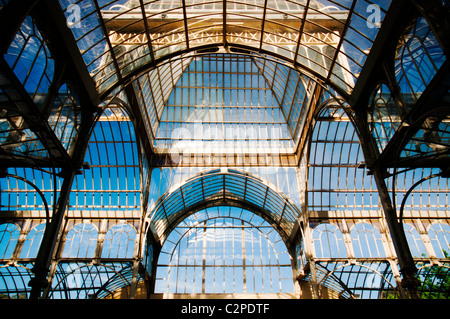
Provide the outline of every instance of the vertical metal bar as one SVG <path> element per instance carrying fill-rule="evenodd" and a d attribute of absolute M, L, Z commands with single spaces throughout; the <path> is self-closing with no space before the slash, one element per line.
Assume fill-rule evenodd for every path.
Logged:
<path fill-rule="evenodd" d="M 225 0 L 223 0 L 222 4 L 223 6 L 223 45 L 226 49 L 227 45 L 226 34 L 227 32 L 226 21 L 227 9 L 226 11 L 227 5 L 227 1 Z"/>
<path fill-rule="evenodd" d="M 213 262 L 213 279 L 214 277 L 213 284 L 213 290 L 212 288 L 213 293 L 216 293 L 216 257 L 217 251 L 216 253 L 217 237 L 217 230 L 215 227 L 215 220 L 211 220 L 214 224 L 214 226 L 210 229 L 213 233 L 213 240 L 212 238 L 214 250 L 213 257 L 214 255 Z M 206 220 L 205 223 L 206 225 Z"/>
<path fill-rule="evenodd" d="M 311 0 L 307 0 L 306 4 L 304 6 L 303 21 L 300 28 L 298 35 L 298 41 L 296 47 L 296 49 L 293 60 L 294 66 L 297 62 L 297 58 L 299 51 L 301 43 L 301 40 L 304 28 L 306 23 L 306 19 L 309 7 L 310 1 Z"/>
<path fill-rule="evenodd" d="M 67 205 L 75 174 L 74 168 L 65 172 L 64 180 L 61 188 L 59 200 L 51 221 L 46 228 L 33 270 L 35 276 L 30 280 L 29 285 L 31 288 L 30 295 L 30 299 L 40 299 L 42 290 L 48 286 L 47 275 L 49 271 L 50 264 L 55 250 L 55 248 Z"/>
<path fill-rule="evenodd" d="M 246 262 L 245 243 L 245 235 L 244 220 L 241 220 L 241 231 L 242 249 L 242 255 L 243 273 L 243 293 L 247 293 L 247 288 L 246 281 L 247 283 L 246 276 Z"/>
<path fill-rule="evenodd" d="M 189 36 L 188 29 L 187 16 L 186 5 L 186 1 L 184 0 L 182 0 L 182 5 L 184 25 L 185 30 L 185 34 L 186 40 L 185 38 L 186 44 L 186 48 L 188 51 L 190 46 L 189 43 Z"/>
<path fill-rule="evenodd" d="M 178 254 L 176 263 L 177 263 L 175 267 L 176 271 L 175 288 L 175 293 L 179 293 L 179 281 L 180 265 L 181 253 L 182 249 L 180 249 L 177 251 L 177 255 Z M 181 245 L 181 238 L 178 242 L 177 245 Z"/>
<path fill-rule="evenodd" d="M 207 236 L 207 232 L 206 219 L 203 223 L 203 227 L 204 231 L 203 236 L 203 240 L 202 259 L 202 293 L 204 294 L 206 291 L 206 256 Z"/>
<path fill-rule="evenodd" d="M 222 261 L 222 271 L 223 281 L 222 290 L 221 292 L 225 293 L 226 271 L 225 273 L 226 265 L 226 248 L 227 228 L 220 228 L 221 232 L 222 240 L 222 252 L 223 256 Z M 225 222 L 225 218 L 223 218 L 224 223 Z"/>
<path fill-rule="evenodd" d="M 263 247 L 262 236 L 262 231 L 258 228 L 256 229 L 260 230 L 258 232 L 260 253 L 259 251 L 259 257 L 261 268 L 260 266 L 261 272 L 261 289 L 263 293 L 264 291 L 264 272 L 265 266 L 263 263 L 263 257 L 262 259 L 263 254 L 262 245 Z"/>
<path fill-rule="evenodd" d="M 356 4 L 356 0 L 354 0 L 352 4 L 346 21 L 343 29 L 340 35 L 339 43 L 338 44 L 336 48 L 336 50 L 330 66 L 328 70 L 327 81 L 330 80 L 333 70 L 334 67 L 338 58 L 341 48 L 343 45 L 345 36 L 350 25 L 351 19 L 354 12 L 354 9 Z"/>
<path fill-rule="evenodd" d="M 384 212 L 385 218 L 388 225 L 394 247 L 396 251 L 401 271 L 403 275 L 402 286 L 406 287 L 411 298 L 415 299 L 419 299 L 417 288 L 420 282 L 415 277 L 417 270 L 415 266 L 413 258 L 407 242 L 406 236 L 401 226 L 398 222 L 397 217 L 396 210 L 392 203 L 387 187 L 379 167 L 374 167 L 372 170 Z"/>
<path fill-rule="evenodd" d="M 262 45 L 264 36 L 264 32 L 266 17 L 267 8 L 267 4 L 268 0 L 265 0 L 264 4 L 263 13 L 262 21 L 261 26 L 261 32 L 259 48 L 260 50 L 262 49 Z"/>

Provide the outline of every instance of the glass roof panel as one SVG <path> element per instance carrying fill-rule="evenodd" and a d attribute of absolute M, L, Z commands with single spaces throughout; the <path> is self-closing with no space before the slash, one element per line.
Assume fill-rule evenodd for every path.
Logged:
<path fill-rule="evenodd" d="M 269 148 L 273 151 L 279 151 L 293 147 L 292 137 L 288 133 L 284 118 L 280 113 L 277 99 L 274 95 L 274 79 L 271 84 L 261 73 L 262 71 L 252 58 L 246 56 L 218 54 L 194 58 L 178 80 L 162 110 L 158 127 L 155 132 L 155 138 L 154 145 L 158 148 L 172 149 L 179 152 L 204 153 L 245 152 L 260 151 Z M 291 82 L 297 85 L 297 79 L 291 78 Z M 287 78 L 281 86 L 286 86 Z"/>
<path fill-rule="evenodd" d="M 227 46 L 257 50 L 279 57 L 292 64 L 299 63 L 301 67 L 324 79 L 328 80 L 345 92 L 351 92 L 362 66 L 376 36 L 390 1 L 383 1 L 376 5 L 368 1 L 327 1 L 323 0 L 303 1 L 248 0 L 244 1 L 175 1 L 171 0 L 149 1 L 109 1 L 91 0 L 87 1 L 59 0 L 69 22 L 73 21 L 71 29 L 87 65 L 101 92 L 108 89 L 123 76 L 150 62 L 163 60 L 179 54 L 198 49 Z M 79 19 L 73 19 L 78 13 Z M 344 62 L 350 57 L 350 63 Z"/>
<path fill-rule="evenodd" d="M 0 120 L 0 154 L 7 154 L 13 158 L 31 158 L 36 159 L 48 157 L 48 152 L 46 148 L 35 134 L 29 129 L 22 116 L 18 115 L 13 112 L 2 110 L 2 117 Z"/>
<path fill-rule="evenodd" d="M 377 189 L 372 176 L 366 174 L 366 169 L 359 168 L 358 164 L 364 161 L 362 150 L 356 130 L 346 113 L 340 108 L 329 107 L 323 110 L 314 130 L 311 141 L 309 160 L 308 183 L 308 210 L 313 211 L 352 211 L 379 210 L 379 199 Z"/>
<path fill-rule="evenodd" d="M 4 56 L 5 60 L 11 68 L 20 82 L 38 107 L 41 109 L 54 75 L 55 66 L 49 50 L 41 34 L 34 23 L 32 18 L 29 15 L 24 21 Z"/>
<path fill-rule="evenodd" d="M 66 150 L 70 150 L 71 145 L 73 145 L 77 138 L 79 128 L 81 124 L 80 105 L 77 96 L 70 86 L 71 85 L 63 84 L 60 88 L 58 93 L 52 106 L 52 110 L 48 120 L 50 125 L 57 137 L 61 142 Z"/>
<path fill-rule="evenodd" d="M 141 194 L 140 175 L 140 165 L 134 126 L 123 110 L 112 108 L 108 108 L 94 128 L 84 160 L 89 164 L 90 169 L 84 169 L 81 174 L 76 176 L 73 185 L 68 209 L 84 211 L 88 210 L 97 211 L 103 210 L 112 211 L 140 211 L 140 198 Z"/>

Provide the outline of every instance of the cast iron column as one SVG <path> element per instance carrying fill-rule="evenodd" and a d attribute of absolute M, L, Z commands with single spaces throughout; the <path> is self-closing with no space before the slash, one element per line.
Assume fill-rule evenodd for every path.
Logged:
<path fill-rule="evenodd" d="M 42 290 L 47 287 L 49 283 L 47 277 L 49 270 L 55 247 L 57 242 L 68 201 L 75 174 L 75 169 L 67 169 L 64 173 L 64 178 L 56 208 L 51 217 L 51 222 L 46 227 L 40 247 L 33 270 L 35 276 L 30 281 L 28 285 L 31 286 L 30 299 L 40 299 Z"/>
<path fill-rule="evenodd" d="M 419 299 L 417 288 L 420 283 L 418 279 L 415 276 L 417 270 L 402 226 L 398 221 L 396 210 L 392 203 L 382 172 L 378 167 L 372 168 L 372 170 L 384 212 L 385 218 L 388 225 L 393 244 L 397 255 L 401 273 L 403 274 L 402 285 L 413 299 Z"/>
<path fill-rule="evenodd" d="M 389 230 L 393 245 L 395 249 L 402 275 L 402 285 L 410 295 L 411 298 L 418 299 L 417 288 L 420 282 L 415 276 L 417 270 L 402 226 L 399 222 L 395 206 L 393 204 L 385 180 L 388 175 L 385 167 L 381 167 L 375 164 L 377 157 L 376 147 L 368 129 L 367 123 L 361 114 L 356 113 L 354 119 L 359 132 L 360 142 L 368 168 L 374 177 L 381 203 Z"/>

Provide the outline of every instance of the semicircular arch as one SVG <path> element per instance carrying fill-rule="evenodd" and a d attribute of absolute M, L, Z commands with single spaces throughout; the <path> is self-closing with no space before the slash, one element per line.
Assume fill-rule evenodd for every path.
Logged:
<path fill-rule="evenodd" d="M 249 210 L 269 222 L 278 232 L 288 246 L 291 238 L 295 236 L 299 230 L 299 220 L 301 213 L 297 206 L 275 186 L 252 174 L 231 169 L 223 168 L 200 173 L 172 187 L 159 199 L 149 211 L 147 215 L 149 231 L 151 231 L 158 241 L 163 242 L 173 228 L 182 220 L 192 214 L 204 208 L 218 206 L 233 206 Z"/>

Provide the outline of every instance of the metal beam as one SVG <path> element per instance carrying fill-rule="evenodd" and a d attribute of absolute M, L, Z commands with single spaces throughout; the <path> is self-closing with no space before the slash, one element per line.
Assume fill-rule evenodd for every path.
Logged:
<path fill-rule="evenodd" d="M 50 126 L 47 120 L 41 113 L 22 84 L 18 79 L 5 60 L 1 57 L 0 62 L 0 74 L 1 82 L 0 87 L 9 100 L 11 108 L 24 119 L 27 128 L 33 131 L 43 145 L 45 146 L 49 153 L 50 161 L 54 162 L 56 166 L 63 167 L 71 165 L 71 159 L 67 152 L 59 140 Z"/>
<path fill-rule="evenodd" d="M 402 159 L 399 158 L 400 154 L 411 139 L 422 127 L 422 125 L 427 118 L 434 116 L 441 117 L 444 113 L 449 116 L 450 112 L 447 101 L 450 88 L 450 62 L 446 60 L 420 97 L 403 120 L 402 124 L 391 139 L 377 160 L 377 165 L 384 167 L 395 167 L 407 164 L 411 166 L 420 166 L 423 160 L 421 157 L 416 159 L 412 158 Z M 434 162 L 438 164 L 436 161 L 429 161 L 427 166 Z M 417 165 L 413 161 L 418 161 Z M 448 160 L 448 156 L 444 157 Z"/>
<path fill-rule="evenodd" d="M 136 135 L 143 147 L 142 147 L 145 152 L 146 157 L 152 168 L 155 156 L 152 146 L 151 142 L 147 133 L 143 117 L 140 112 L 138 101 L 135 90 L 131 84 L 130 85 L 125 86 L 124 91 L 126 95 L 130 105 L 129 106 L 133 124 L 137 133 Z"/>
<path fill-rule="evenodd" d="M 72 186 L 75 175 L 75 170 L 67 170 L 65 173 L 64 180 L 61 188 L 57 206 L 56 206 L 52 216 L 51 222 L 47 225 L 33 269 L 34 276 L 30 281 L 28 285 L 31 287 L 30 295 L 30 299 L 37 299 L 41 298 L 42 290 L 46 288 L 49 283 L 47 277 L 47 275 L 50 269 L 51 261 L 52 260 L 60 231 Z"/>
<path fill-rule="evenodd" d="M 360 140 L 363 153 L 367 163 L 371 163 L 368 167 L 372 174 L 376 183 L 381 205 L 383 209 L 385 220 L 388 226 L 390 235 L 399 263 L 401 271 L 403 275 L 402 280 L 402 284 L 407 290 L 411 298 L 418 298 L 417 288 L 419 283 L 415 277 L 417 271 L 406 237 L 403 227 L 399 224 L 396 209 L 392 202 L 385 180 L 388 175 L 385 168 L 375 164 L 377 156 L 377 149 L 374 144 L 365 122 L 358 118 L 355 122 L 358 127 L 358 133 Z"/>
<path fill-rule="evenodd" d="M 259 206 L 254 204 L 249 201 L 244 201 L 240 199 L 232 199 L 227 196 L 223 196 L 223 198 L 214 199 L 212 200 L 200 201 L 184 210 L 181 214 L 171 221 L 167 228 L 162 235 L 162 241 L 164 241 L 175 227 L 183 220 L 192 214 L 202 210 L 210 207 L 225 206 L 231 206 L 240 208 L 245 209 L 261 217 L 262 218 L 274 227 L 286 245 L 288 249 L 296 246 L 290 241 L 291 237 L 281 226 L 279 221 L 274 220 L 271 216 L 271 213 L 267 210 Z M 297 235 L 296 231 L 294 235 Z"/>
<path fill-rule="evenodd" d="M 443 2 L 439 0 L 412 0 L 417 9 L 420 13 L 427 21 L 434 35 L 437 39 L 443 49 L 445 55 L 448 57 L 450 56 L 450 12 Z"/>
<path fill-rule="evenodd" d="M 415 276 L 417 270 L 402 226 L 398 221 L 396 210 L 392 203 L 384 178 L 379 168 L 375 168 L 373 171 L 374 179 L 377 185 L 378 191 L 383 209 L 390 233 L 391 238 L 398 258 L 400 269 L 403 275 L 402 282 L 402 286 L 406 288 L 409 294 L 412 299 L 419 299 L 417 289 L 420 283 L 419 281 Z"/>
<path fill-rule="evenodd" d="M 23 0 L 21 1 L 9 1 L 9 3 L 3 6 L 0 12 L 0 29 L 2 33 L 0 40 L 0 52 L 2 56 L 6 53 L 17 32 L 18 32 L 22 24 L 24 19 L 29 15 L 32 9 L 39 1 L 37 0 Z"/>
<path fill-rule="evenodd" d="M 66 18 L 57 0 L 44 0 L 39 2 L 39 5 L 34 9 L 33 13 L 41 22 L 44 33 L 46 38 L 56 45 L 51 44 L 50 47 L 52 54 L 55 53 L 56 63 L 61 60 L 68 64 L 67 73 L 70 81 L 75 82 L 80 96 L 85 98 L 91 102 L 90 108 L 94 111 L 99 111 L 95 109 L 101 101 L 94 82 L 88 70 L 75 40 L 72 32 L 68 26 Z"/>
<path fill-rule="evenodd" d="M 360 103 L 363 101 L 367 101 L 374 85 L 380 78 L 381 65 L 386 61 L 388 57 L 387 54 L 393 52 L 397 43 L 396 40 L 402 29 L 404 22 L 409 19 L 410 3 L 405 0 L 399 0 L 393 2 L 388 10 L 375 40 L 368 55 L 348 102 L 353 108 L 360 107 L 362 105 L 367 106 L 367 102 Z"/>

